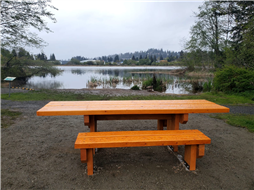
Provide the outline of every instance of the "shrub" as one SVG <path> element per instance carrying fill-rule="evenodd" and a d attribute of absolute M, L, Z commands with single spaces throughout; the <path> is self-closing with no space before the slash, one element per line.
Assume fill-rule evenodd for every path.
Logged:
<path fill-rule="evenodd" d="M 212 89 L 212 82 L 210 81 L 206 82 L 205 82 L 203 86 L 203 92 L 210 92 Z"/>
<path fill-rule="evenodd" d="M 240 68 L 232 65 L 231 66 L 227 66 L 220 70 L 215 73 L 214 84 L 213 82 L 214 88 L 214 89 L 218 91 L 229 92 L 239 93 L 240 92 L 250 91 L 254 90 L 254 70 L 248 70 L 244 68 Z"/>
<path fill-rule="evenodd" d="M 133 90 L 140 90 L 138 86 L 136 85 L 135 85 L 130 89 Z"/>

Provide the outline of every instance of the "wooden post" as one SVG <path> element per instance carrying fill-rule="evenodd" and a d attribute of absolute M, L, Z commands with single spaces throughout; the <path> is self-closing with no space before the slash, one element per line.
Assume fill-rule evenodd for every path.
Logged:
<path fill-rule="evenodd" d="M 89 122 L 90 132 L 97 132 L 97 120 L 96 120 L 94 115 L 90 115 L 89 118 L 90 124 Z M 95 154 L 95 149 L 93 149 L 93 154 Z"/>
<path fill-rule="evenodd" d="M 180 116 L 177 114 L 176 114 L 172 116 L 172 118 L 167 120 L 167 130 L 179 130 L 179 122 Z M 173 146 L 173 151 L 176 152 L 178 151 L 178 146 L 176 145 Z"/>
<path fill-rule="evenodd" d="M 81 161 L 83 163 L 87 163 L 87 149 L 80 149 Z"/>
<path fill-rule="evenodd" d="M 186 124 L 188 120 L 188 114 L 181 114 L 180 117 L 180 123 L 182 124 Z"/>
<path fill-rule="evenodd" d="M 93 149 L 87 149 L 88 156 L 87 159 L 88 157 L 87 162 L 87 174 L 89 175 L 93 175 Z"/>
<path fill-rule="evenodd" d="M 85 126 L 89 126 L 89 115 L 84 115 L 84 124 Z"/>
<path fill-rule="evenodd" d="M 163 128 L 164 120 L 157 120 L 157 130 L 163 130 Z"/>
<path fill-rule="evenodd" d="M 184 159 L 188 164 L 190 168 L 188 169 L 190 170 L 194 170 L 196 169 L 196 165 L 197 151 L 197 145 L 185 145 L 185 148 Z"/>
<path fill-rule="evenodd" d="M 202 158 L 205 154 L 205 145 L 204 144 L 202 145 L 198 145 L 197 152 L 197 158 Z"/>

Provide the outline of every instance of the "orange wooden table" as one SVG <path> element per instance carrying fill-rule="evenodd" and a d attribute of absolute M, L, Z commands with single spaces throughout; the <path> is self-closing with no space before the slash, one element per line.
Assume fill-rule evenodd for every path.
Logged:
<path fill-rule="evenodd" d="M 153 119 L 158 120 L 157 125 L 157 130 L 163 130 L 163 127 L 166 126 L 168 130 L 179 130 L 179 123 L 185 124 L 188 120 L 188 114 L 193 113 L 224 113 L 229 112 L 229 108 L 222 106 L 206 100 L 137 100 L 131 101 L 128 100 L 124 101 L 54 101 L 50 102 L 41 109 L 37 111 L 37 116 L 53 116 L 76 115 L 84 115 L 84 121 L 85 125 L 89 126 L 91 132 L 97 132 L 97 120 L 146 120 Z M 174 151 L 177 151 L 177 147 L 174 147 Z"/>

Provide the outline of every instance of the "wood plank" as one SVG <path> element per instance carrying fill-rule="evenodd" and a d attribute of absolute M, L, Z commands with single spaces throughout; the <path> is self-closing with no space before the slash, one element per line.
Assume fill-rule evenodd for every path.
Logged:
<path fill-rule="evenodd" d="M 229 108 L 227 108 L 206 100 L 136 100 L 134 101 L 53 101 L 49 103 L 42 108 L 37 111 L 37 115 L 40 116 L 66 115 L 117 115 L 154 114 L 173 114 L 204 113 L 224 113 L 229 112 Z"/>
<path fill-rule="evenodd" d="M 96 133 L 97 132 L 79 133 L 77 138 L 82 138 L 87 136 L 91 137 L 95 137 L 112 136 L 129 136 L 127 135 L 133 136 L 137 135 L 138 136 L 142 134 L 143 135 L 149 135 L 147 136 L 154 135 L 181 135 L 186 134 L 184 135 L 190 134 L 194 134 L 192 135 L 198 134 L 202 135 L 203 133 L 198 130 L 194 129 L 195 130 L 179 130 L 175 131 L 171 130 L 160 131 L 156 130 L 136 131 L 107 131 Z"/>
<path fill-rule="evenodd" d="M 160 146 L 175 145 L 179 145 L 206 144 L 210 144 L 211 139 L 200 132 L 201 133 L 194 132 L 190 129 L 190 133 L 179 133 L 176 131 L 164 131 L 167 133 L 161 134 L 162 131 L 152 131 L 152 134 L 145 133 L 145 134 L 141 133 L 144 131 L 135 131 L 140 133 L 135 135 L 131 134 L 134 131 L 127 131 L 124 135 L 122 130 L 118 135 L 116 131 L 112 134 L 109 132 L 97 132 L 97 136 L 86 136 L 87 133 L 81 135 L 79 134 L 75 143 L 75 149 L 84 148 L 99 148 L 122 147 L 128 147 L 151 146 Z M 98 135 L 101 133 L 103 134 L 100 136 Z M 187 131 L 189 130 L 184 130 Z"/>
<path fill-rule="evenodd" d="M 155 115 L 149 114 L 138 114 L 136 115 L 96 115 L 96 120 L 146 120 L 159 119 L 157 120 L 161 119 L 162 121 L 162 119 L 167 120 L 165 119 L 170 119 L 172 118 L 172 114 L 159 114 Z"/>

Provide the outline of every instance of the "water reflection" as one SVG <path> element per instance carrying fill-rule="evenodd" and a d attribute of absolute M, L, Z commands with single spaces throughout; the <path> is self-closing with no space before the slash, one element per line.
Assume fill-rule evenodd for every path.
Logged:
<path fill-rule="evenodd" d="M 63 70 L 62 74 L 52 78 L 51 76 L 47 75 L 41 77 L 37 76 L 30 78 L 27 82 L 26 87 L 37 89 L 39 88 L 68 89 L 97 88 L 96 89 L 110 88 L 117 89 L 129 89 L 133 86 L 136 85 L 142 88 L 142 81 L 152 78 L 155 72 L 157 79 L 162 80 L 166 87 L 165 93 L 184 94 L 188 94 L 190 89 L 192 86 L 190 82 L 185 78 L 168 74 L 167 72 L 174 69 L 178 69 L 181 67 L 90 67 L 58 66 L 59 69 Z"/>
<path fill-rule="evenodd" d="M 54 81 L 44 81 L 40 82 L 35 82 L 37 83 L 32 82 L 28 82 L 26 85 L 27 88 L 34 88 L 36 86 L 37 89 L 59 89 L 63 87 L 63 83 Z"/>

